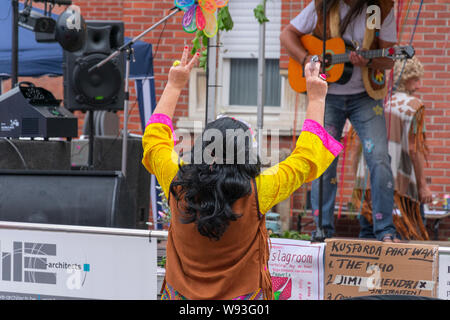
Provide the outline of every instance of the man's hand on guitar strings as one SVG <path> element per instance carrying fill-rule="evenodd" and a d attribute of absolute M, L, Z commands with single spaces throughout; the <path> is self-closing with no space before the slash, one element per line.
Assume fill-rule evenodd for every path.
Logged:
<path fill-rule="evenodd" d="M 364 58 L 363 56 L 354 51 L 352 51 L 351 53 L 350 51 L 349 58 L 350 62 L 355 66 L 360 67 L 364 67 L 368 65 L 369 59 Z M 362 50 L 364 50 L 363 48 Z"/>

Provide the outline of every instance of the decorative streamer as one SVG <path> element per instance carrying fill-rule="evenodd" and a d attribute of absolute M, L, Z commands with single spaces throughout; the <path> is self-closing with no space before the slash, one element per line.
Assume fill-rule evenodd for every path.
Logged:
<path fill-rule="evenodd" d="M 175 6 L 179 8 L 185 12 L 182 21 L 183 30 L 189 33 L 193 33 L 198 30 L 203 31 L 206 37 L 213 38 L 217 33 L 218 29 L 218 25 L 215 13 L 216 13 L 217 9 L 227 6 L 229 0 L 175 0 Z"/>

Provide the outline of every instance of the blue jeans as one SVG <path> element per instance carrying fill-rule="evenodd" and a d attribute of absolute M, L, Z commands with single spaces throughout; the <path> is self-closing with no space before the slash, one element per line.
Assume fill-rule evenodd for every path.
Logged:
<path fill-rule="evenodd" d="M 370 176 L 373 217 L 373 227 L 368 224 L 362 223 L 359 238 L 371 238 L 376 237 L 379 241 L 387 234 L 396 234 L 392 216 L 393 206 L 393 186 L 394 186 L 388 151 L 387 133 L 383 109 L 383 102 L 371 99 L 365 92 L 360 94 L 346 95 L 336 95 L 328 94 L 326 98 L 326 105 L 324 123 L 326 131 L 339 141 L 347 118 L 348 118 L 359 137 L 363 148 L 364 156 L 370 172 Z M 338 159 L 337 157 L 322 176 L 323 184 L 322 225 L 325 237 L 332 237 L 335 231 L 334 226 L 334 211 L 337 186 L 337 167 Z M 319 224 L 317 215 L 319 206 L 319 179 L 312 181 L 311 203 L 315 221 L 317 228 Z"/>

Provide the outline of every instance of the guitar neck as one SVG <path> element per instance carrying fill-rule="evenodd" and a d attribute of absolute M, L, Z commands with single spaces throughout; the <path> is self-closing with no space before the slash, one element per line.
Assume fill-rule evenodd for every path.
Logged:
<path fill-rule="evenodd" d="M 364 51 L 354 51 L 363 57 L 367 59 L 369 59 L 387 56 L 389 48 L 385 48 L 381 49 L 372 50 Z M 349 53 L 344 53 L 346 54 L 342 54 L 332 55 L 331 64 L 337 64 L 349 62 Z"/>

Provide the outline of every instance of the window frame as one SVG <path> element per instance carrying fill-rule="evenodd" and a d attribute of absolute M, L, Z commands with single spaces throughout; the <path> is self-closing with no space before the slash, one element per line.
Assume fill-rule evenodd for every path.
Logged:
<path fill-rule="evenodd" d="M 219 108 L 226 109 L 226 113 L 241 114 L 256 114 L 258 106 L 256 105 L 230 105 L 229 99 L 230 89 L 229 82 L 230 84 L 231 60 L 233 58 L 225 58 L 219 54 L 219 58 L 218 77 L 219 81 L 222 85 L 218 87 L 217 93 L 219 98 L 218 104 Z M 285 90 L 285 79 L 280 72 L 281 81 L 280 98 L 280 106 L 272 106 L 264 105 L 264 114 L 280 114 L 283 110 L 283 93 Z"/>

